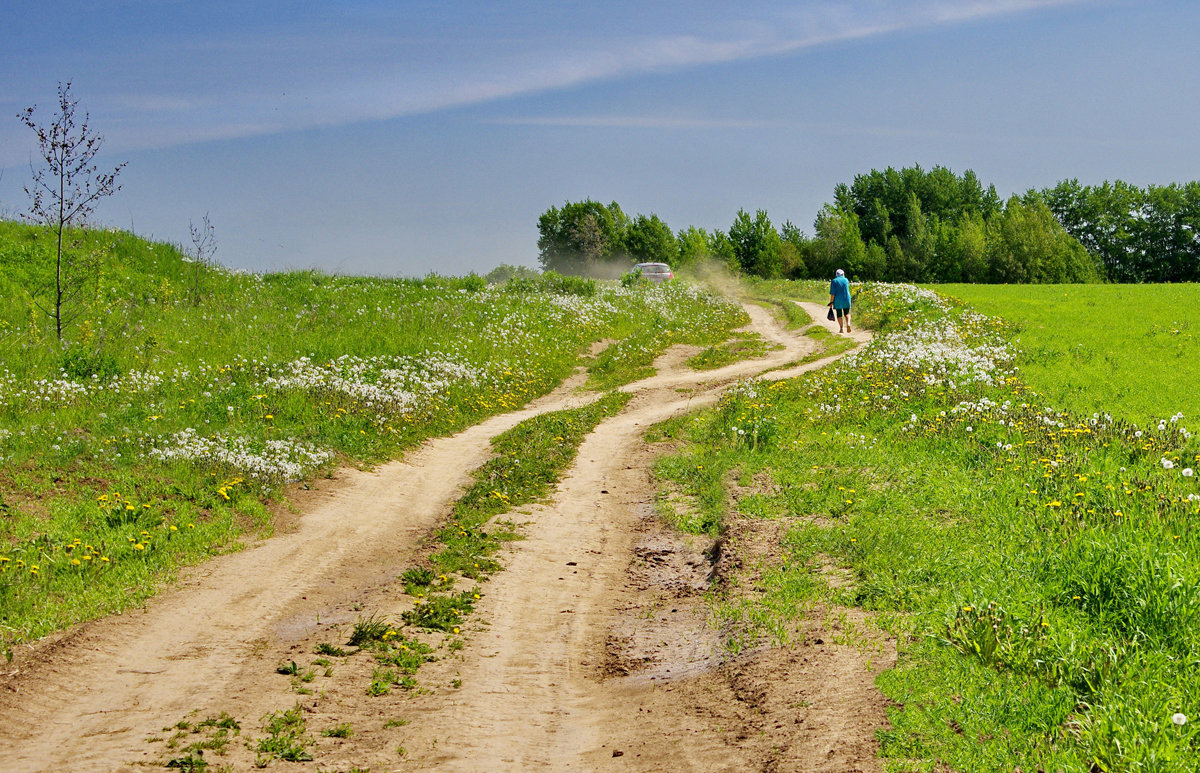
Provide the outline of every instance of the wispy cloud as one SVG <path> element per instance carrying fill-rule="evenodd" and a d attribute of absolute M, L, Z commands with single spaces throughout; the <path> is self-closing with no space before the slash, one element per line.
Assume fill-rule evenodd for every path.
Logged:
<path fill-rule="evenodd" d="M 487 118 L 486 123 L 497 125 L 587 128 L 675 129 L 738 129 L 783 128 L 793 124 L 774 120 L 698 118 L 648 115 L 585 115 L 581 116 L 535 116 Z"/>
<path fill-rule="evenodd" d="M 511 116 L 488 118 L 483 122 L 494 125 L 533 126 L 590 129 L 683 130 L 779 130 L 799 132 L 801 136 L 888 138 L 985 143 L 1004 145 L 1029 143 L 1058 144 L 1073 146 L 1115 147 L 1126 143 L 1093 137 L 1082 137 L 1077 134 L 1047 135 L 1018 134 L 981 131 L 955 131 L 873 124 L 857 124 L 834 121 L 812 121 L 781 119 L 729 119 L 646 114 L 642 115 L 589 115 Z"/>
<path fill-rule="evenodd" d="M 619 28 L 590 29 L 591 20 L 567 18 L 565 28 L 534 20 L 497 34 L 478 21 L 462 30 L 440 18 L 403 17 L 408 11 L 378 7 L 369 27 L 329 28 L 316 19 L 301 20 L 285 31 L 274 31 L 269 19 L 260 28 L 219 30 L 206 38 L 185 32 L 146 44 L 98 50 L 87 79 L 102 101 L 91 100 L 93 114 L 104 119 L 112 149 L 133 149 L 274 133 L 422 114 L 637 76 L 790 54 L 819 46 L 863 40 L 908 30 L 967 23 L 1094 0 L 998 0 L 882 2 L 878 0 L 807 3 L 781 11 L 776 4 L 749 2 L 682 19 L 676 10 L 656 16 L 644 11 L 644 34 L 632 35 Z M 745 122 L 707 122 L 692 118 L 591 118 L 562 121 L 626 121 L 629 126 L 749 125 Z M 25 84 L 26 74 L 2 72 L 4 83 Z M 0 146 L 10 147 L 9 128 L 0 127 Z"/>

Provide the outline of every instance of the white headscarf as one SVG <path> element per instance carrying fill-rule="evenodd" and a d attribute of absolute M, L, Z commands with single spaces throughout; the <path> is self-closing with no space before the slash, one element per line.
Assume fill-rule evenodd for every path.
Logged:
<path fill-rule="evenodd" d="M 845 274 L 844 270 L 839 268 L 835 271 L 835 276 L 840 277 L 844 276 Z"/>

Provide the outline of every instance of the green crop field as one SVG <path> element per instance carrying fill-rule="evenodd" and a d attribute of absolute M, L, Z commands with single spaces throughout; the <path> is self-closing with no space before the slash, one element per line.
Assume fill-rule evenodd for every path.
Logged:
<path fill-rule="evenodd" d="M 1015 324 L 1014 342 L 1020 349 L 1019 365 L 1024 379 L 1053 405 L 1086 413 L 1109 412 L 1144 424 L 1182 412 L 1187 419 L 1200 419 L 1200 390 L 1196 383 L 1200 372 L 1200 284 L 1164 285 L 945 285 L 934 288 L 964 301 L 983 313 L 1001 317 Z"/>
<path fill-rule="evenodd" d="M 655 356 L 672 343 L 715 344 L 747 319 L 739 304 L 686 283 L 627 287 L 549 274 L 490 287 L 480 276 L 416 280 L 330 276 L 310 271 L 254 276 L 186 262 L 177 249 L 120 232 L 90 231 L 75 253 L 97 258 L 88 271 L 77 271 L 63 343 L 55 341 L 53 318 L 46 314 L 53 269 L 48 233 L 12 222 L 0 224 L 0 442 L 0 650 L 86 618 L 135 605 L 178 566 L 236 546 L 246 533 L 270 532 L 270 506 L 290 483 L 300 483 L 338 464 L 369 464 L 393 457 L 428 437 L 446 434 L 522 404 L 554 387 L 579 363 L 590 366 L 593 383 L 612 387 L 647 373 Z M 617 341 L 599 358 L 584 358 L 590 344 L 603 338 Z"/>
<path fill-rule="evenodd" d="M 696 419 L 665 424 L 655 432 L 684 443 L 658 463 L 657 474 L 693 500 L 688 517 L 667 515 L 682 530 L 721 534 L 730 517 L 783 521 L 782 550 L 749 597 L 713 594 L 712 607 L 733 651 L 761 641 L 787 642 L 802 616 L 819 605 L 860 606 L 897 639 L 899 662 L 875 682 L 895 704 L 881 746 L 888 770 L 1194 771 L 1200 768 L 1200 565 L 1200 483 L 1200 443 L 1187 420 L 1130 424 L 1124 414 L 1168 416 L 1196 399 L 1182 391 L 1136 392 L 1136 363 L 1104 371 L 1122 374 L 1124 402 L 1112 407 L 1102 396 L 1053 389 L 1056 370 L 1039 360 L 1029 376 L 1015 339 L 1028 346 L 1031 321 L 1020 328 L 914 286 L 876 285 L 863 289 L 856 312 L 878 326 L 875 342 L 831 366 L 787 382 L 746 381 Z M 1115 296 L 1183 305 L 1193 288 L 1098 288 L 1092 296 L 1066 287 L 1071 308 L 1106 308 Z M 1064 288 L 977 288 L 984 298 L 1063 297 Z M 1095 323 L 1093 346 L 1132 358 L 1147 348 L 1131 341 L 1103 346 L 1106 334 Z M 821 568 L 833 564 L 853 581 L 827 585 Z M 751 479 L 758 492 L 733 499 L 727 487 Z M 1171 374 L 1180 391 L 1186 377 Z"/>

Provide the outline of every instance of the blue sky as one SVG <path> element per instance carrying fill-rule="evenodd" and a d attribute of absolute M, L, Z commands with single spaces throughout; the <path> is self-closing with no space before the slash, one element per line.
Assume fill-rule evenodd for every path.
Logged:
<path fill-rule="evenodd" d="M 209 213 L 220 241 L 218 261 L 250 270 L 316 267 L 339 272 L 396 275 L 485 271 L 502 262 L 536 265 L 536 217 L 549 206 L 587 197 L 619 201 L 627 212 L 657 213 L 673 227 L 727 228 L 738 208 L 766 209 L 777 224 L 789 219 L 807 230 L 835 185 L 873 168 L 919 164 L 974 170 L 1004 195 L 1074 177 L 1089 183 L 1118 178 L 1141 184 L 1200 179 L 1200 45 L 1200 4 L 1190 0 L 1021 0 L 793 2 L 338 2 L 8 1 L 0 15 L 0 210 L 22 210 L 34 137 L 14 116 L 30 104 L 52 107 L 57 81 L 66 79 L 106 141 L 103 161 L 126 162 L 122 191 L 101 207 L 101 220 L 161 239 L 186 242 L 188 222 Z"/>

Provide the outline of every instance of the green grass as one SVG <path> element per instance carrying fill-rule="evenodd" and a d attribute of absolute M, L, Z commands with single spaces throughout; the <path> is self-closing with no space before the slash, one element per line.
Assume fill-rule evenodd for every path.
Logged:
<path fill-rule="evenodd" d="M 561 383 L 594 340 L 616 338 L 619 347 L 593 366 L 609 380 L 622 381 L 673 340 L 723 340 L 745 318 L 739 306 L 682 283 L 633 288 L 551 275 L 490 288 L 479 277 L 407 279 L 345 277 L 302 272 L 257 276 L 212 269 L 201 273 L 200 295 L 193 293 L 194 264 L 185 263 L 177 249 L 120 232 L 94 231 L 83 238 L 83 248 L 101 259 L 70 308 L 72 320 L 61 347 L 52 337 L 52 320 L 37 308 L 50 271 L 49 246 L 43 230 L 0 221 L 0 385 L 0 624 L 0 650 L 95 616 L 137 605 L 183 566 L 238 547 L 249 537 L 271 534 L 270 500 L 284 498 L 288 482 L 303 482 L 339 464 L 371 465 L 395 457 L 427 438 L 448 434 L 496 413 L 512 410 Z"/>
<path fill-rule="evenodd" d="M 538 501 L 549 495 L 565 469 L 574 461 L 579 445 L 600 421 L 617 413 L 631 399 L 627 393 L 611 392 L 594 402 L 579 408 L 547 413 L 529 419 L 495 438 L 492 443 L 495 456 L 474 473 L 475 483 L 455 502 L 449 523 L 438 535 L 443 548 L 432 556 L 433 567 L 443 576 L 456 573 L 469 578 L 481 578 L 499 568 L 493 557 L 503 541 L 517 537 L 502 525 L 487 527 L 492 518 L 522 505 Z"/>
<path fill-rule="evenodd" d="M 762 356 L 767 352 L 780 346 L 770 344 L 756 333 L 734 333 L 727 341 L 708 347 L 687 360 L 685 364 L 695 370 L 713 370 L 738 361 L 757 358 Z"/>
<path fill-rule="evenodd" d="M 1181 412 L 1189 419 L 1200 418 L 1200 388 L 1196 387 L 1197 363 L 1200 359 L 1200 284 L 1165 285 L 946 285 L 935 288 L 964 301 L 983 313 L 1004 318 L 1015 324 L 1014 340 L 1023 351 L 1020 365 L 1024 379 L 1051 404 L 1083 413 L 1108 412 L 1143 424 Z"/>
<path fill-rule="evenodd" d="M 747 323 L 749 319 L 743 310 L 723 297 L 701 291 L 695 286 L 680 282 L 669 282 L 656 286 L 663 302 L 649 305 L 641 312 L 638 329 L 603 350 L 589 367 L 588 387 L 597 390 L 607 390 L 654 374 L 653 360 L 668 347 L 675 344 L 718 344 L 728 338 L 731 330 Z M 647 286 L 639 283 L 628 290 L 645 292 Z M 689 307 L 702 309 L 703 313 L 684 313 Z"/>
<path fill-rule="evenodd" d="M 1181 471 L 1200 467 L 1200 441 L 1181 430 L 1188 422 L 1135 426 L 1122 419 L 1053 410 L 1028 386 L 1010 345 L 1013 327 L 911 289 L 864 289 L 860 311 L 879 322 L 882 335 L 870 346 L 823 370 L 777 384 L 751 383 L 729 393 L 716 408 L 667 429 L 688 443 L 657 466 L 658 474 L 695 498 L 700 516 L 677 525 L 718 535 L 728 517 L 730 481 L 769 478 L 773 486 L 738 501 L 740 516 L 785 519 L 782 556 L 764 571 L 760 593 L 746 599 L 715 597 L 712 605 L 734 651 L 761 641 L 786 644 L 798 618 L 820 603 L 860 606 L 898 637 L 899 663 L 876 683 L 896 704 L 881 749 L 891 770 L 1196 770 L 1200 765 L 1200 676 L 1192 664 L 1200 660 L 1200 534 L 1200 485 Z M 829 561 L 852 577 L 852 586 L 839 590 L 825 584 L 819 568 Z"/>
<path fill-rule="evenodd" d="M 761 304 L 775 308 L 786 322 L 787 326 L 792 329 L 804 327 L 812 323 L 809 313 L 793 301 L 804 301 L 823 304 L 829 300 L 829 282 L 820 280 L 765 280 L 752 278 L 745 280 L 750 297 Z"/>
<path fill-rule="evenodd" d="M 315 745 L 315 741 L 306 734 L 306 723 L 303 717 L 302 708 L 298 704 L 291 709 L 269 713 L 263 717 L 264 731 L 268 734 L 260 739 L 252 747 L 258 754 L 255 767 L 265 767 L 274 759 L 292 762 L 312 761 L 312 756 L 307 749 Z"/>
<path fill-rule="evenodd" d="M 353 730 L 350 723 L 342 723 L 322 731 L 322 736 L 326 737 L 345 738 L 349 738 L 353 736 Z"/>

